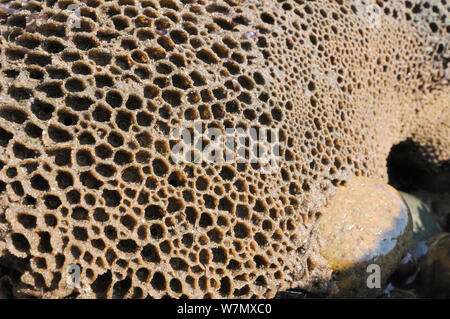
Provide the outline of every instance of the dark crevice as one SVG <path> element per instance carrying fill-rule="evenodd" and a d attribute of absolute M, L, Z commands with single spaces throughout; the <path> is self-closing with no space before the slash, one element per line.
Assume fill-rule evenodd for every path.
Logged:
<path fill-rule="evenodd" d="M 421 190 L 436 193 L 450 193 L 450 160 L 444 163 L 439 166 L 431 165 L 423 155 L 418 144 L 414 143 L 410 138 L 398 144 L 393 146 L 387 159 L 387 163 L 389 179 L 389 184 L 399 190 L 411 193 Z"/>

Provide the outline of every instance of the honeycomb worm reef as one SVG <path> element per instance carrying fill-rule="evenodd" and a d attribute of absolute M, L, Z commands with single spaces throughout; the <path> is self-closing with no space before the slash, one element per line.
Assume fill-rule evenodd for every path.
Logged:
<path fill-rule="evenodd" d="M 410 137 L 431 166 L 438 168 L 448 162 L 450 152 L 449 63 L 449 1 L 383 0 L 374 1 L 236 0 L 113 0 L 32 0 L 28 1 L 2 1 L 0 8 L 0 294 L 7 296 L 129 298 L 161 297 L 222 298 L 273 297 L 278 290 L 298 287 L 314 291 L 326 290 L 331 271 L 318 253 L 316 227 L 323 207 L 335 193 L 338 186 L 354 175 L 387 179 L 386 159 L 391 146 Z M 207 128 L 267 128 L 280 130 L 280 167 L 276 173 L 265 173 L 257 163 L 173 163 L 167 155 L 173 143 L 169 132 L 194 120 L 202 120 Z M 80 288 L 72 287 L 68 278 L 72 265 L 81 267 Z M 71 5 L 79 7 L 79 28 L 67 23 L 74 12 Z"/>

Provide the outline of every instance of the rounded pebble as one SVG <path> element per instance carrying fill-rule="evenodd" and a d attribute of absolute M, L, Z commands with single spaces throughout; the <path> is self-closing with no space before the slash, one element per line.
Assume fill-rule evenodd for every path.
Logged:
<path fill-rule="evenodd" d="M 380 181 L 364 177 L 354 177 L 345 186 L 341 186 L 336 195 L 324 210 L 324 216 L 319 227 L 321 242 L 321 254 L 326 258 L 334 273 L 336 288 L 331 294 L 337 297 L 373 297 L 381 294 L 388 278 L 399 264 L 412 242 L 412 224 L 408 208 L 399 193 L 392 187 Z M 369 277 L 379 265 L 379 286 L 374 280 L 375 286 L 368 287 L 368 281 L 375 277 Z M 372 263 L 377 266 L 369 267 Z"/>

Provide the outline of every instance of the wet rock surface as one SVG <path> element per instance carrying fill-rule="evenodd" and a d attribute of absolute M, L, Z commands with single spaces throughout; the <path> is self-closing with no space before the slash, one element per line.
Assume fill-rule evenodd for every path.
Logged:
<path fill-rule="evenodd" d="M 419 262 L 429 250 L 429 245 L 428 240 L 440 233 L 440 226 L 430 206 L 426 204 L 417 197 L 407 193 L 401 192 L 400 193 L 407 204 L 412 218 L 413 226 L 413 242 L 409 251 L 402 260 L 400 264 L 389 280 L 393 289 L 387 289 L 383 297 L 390 298 L 396 298 L 401 294 L 397 293 L 403 289 L 414 290 L 417 284 L 416 280 L 420 269 Z"/>
<path fill-rule="evenodd" d="M 420 265 L 420 271 L 417 282 L 417 289 L 422 297 L 431 298 L 450 298 L 450 233 L 442 233 L 429 240 L 429 249 L 426 255 L 423 259 Z"/>
<path fill-rule="evenodd" d="M 413 239 L 417 241 L 426 241 L 435 235 L 440 233 L 441 230 L 438 222 L 436 218 L 434 217 L 430 207 L 422 201 L 413 195 L 402 192 L 400 192 L 408 207 L 411 214 L 412 219 L 413 223 Z"/>
<path fill-rule="evenodd" d="M 320 235 L 323 240 L 321 252 L 334 271 L 336 288 L 331 295 L 337 297 L 375 297 L 381 293 L 388 278 L 397 267 L 412 244 L 412 224 L 407 206 L 400 195 L 395 189 L 388 185 L 373 179 L 362 177 L 354 177 L 346 186 L 340 187 L 336 195 L 325 209 L 325 213 L 320 226 Z M 367 282 L 371 273 L 367 268 L 373 264 L 380 267 L 380 286 L 369 288 Z"/>
<path fill-rule="evenodd" d="M 382 299 L 417 299 L 417 295 L 413 290 L 409 290 L 401 289 L 392 285 L 390 282 L 380 297 Z"/>

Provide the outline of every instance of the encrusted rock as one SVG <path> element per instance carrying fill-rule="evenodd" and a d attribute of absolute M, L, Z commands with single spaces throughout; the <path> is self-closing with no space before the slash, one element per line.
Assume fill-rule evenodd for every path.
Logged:
<path fill-rule="evenodd" d="M 392 187 L 377 180 L 363 177 L 357 177 L 350 180 L 345 186 L 341 186 L 336 195 L 324 210 L 324 216 L 319 227 L 319 235 L 322 241 L 321 252 L 333 269 L 337 288 L 333 295 L 343 297 L 374 297 L 382 292 L 385 282 L 399 264 L 401 260 L 410 247 L 412 239 L 412 225 L 407 206 L 398 192 Z M 380 275 L 378 279 L 374 278 L 374 287 L 369 283 L 372 272 L 375 276 Z"/>

